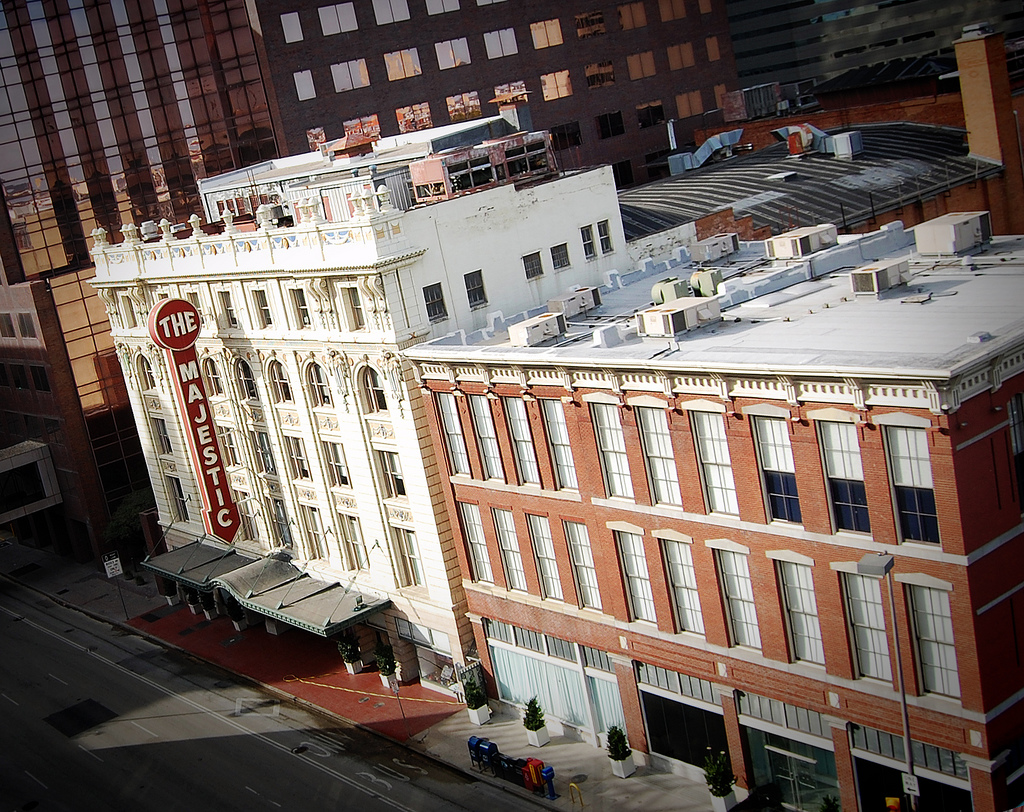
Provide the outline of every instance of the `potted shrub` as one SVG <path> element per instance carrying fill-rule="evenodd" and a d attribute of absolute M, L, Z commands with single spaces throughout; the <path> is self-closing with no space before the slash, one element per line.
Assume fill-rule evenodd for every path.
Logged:
<path fill-rule="evenodd" d="M 218 614 L 216 604 L 216 599 L 213 591 L 200 593 L 200 601 L 205 616 L 207 620 L 213 620 Z"/>
<path fill-rule="evenodd" d="M 716 754 L 709 747 L 703 770 L 712 799 L 712 809 L 716 812 L 728 812 L 737 802 L 732 788 L 736 782 L 736 778 L 732 771 L 727 754 L 723 750 Z"/>
<path fill-rule="evenodd" d="M 198 590 L 191 588 L 186 588 L 185 593 L 185 601 L 193 615 L 198 615 L 200 611 L 200 598 Z"/>
<path fill-rule="evenodd" d="M 822 800 L 819 806 L 819 812 L 841 812 L 841 806 L 837 797 L 833 795 L 827 795 Z"/>
<path fill-rule="evenodd" d="M 375 649 L 375 658 L 382 684 L 386 687 L 390 689 L 390 677 L 396 673 L 397 667 L 396 661 L 394 655 L 393 647 L 387 643 L 379 642 Z"/>
<path fill-rule="evenodd" d="M 464 693 L 470 719 L 475 725 L 484 725 L 489 719 L 491 714 L 484 689 L 473 678 L 468 678 L 464 685 Z"/>
<path fill-rule="evenodd" d="M 248 627 L 244 608 L 232 597 L 229 596 L 225 602 L 226 611 L 236 631 L 241 631 Z"/>
<path fill-rule="evenodd" d="M 529 744 L 536 747 L 542 747 L 551 741 L 546 728 L 543 709 L 535 696 L 529 700 L 525 713 L 523 724 L 527 731 L 527 736 Z"/>
<path fill-rule="evenodd" d="M 349 674 L 354 674 L 359 672 L 362 668 L 360 647 L 357 639 L 351 635 L 344 635 L 337 642 L 338 651 L 344 662 Z"/>
<path fill-rule="evenodd" d="M 613 774 L 621 778 L 626 778 L 633 774 L 636 769 L 631 749 L 628 744 L 626 734 L 620 726 L 612 725 L 607 732 L 607 751 L 611 762 Z"/>

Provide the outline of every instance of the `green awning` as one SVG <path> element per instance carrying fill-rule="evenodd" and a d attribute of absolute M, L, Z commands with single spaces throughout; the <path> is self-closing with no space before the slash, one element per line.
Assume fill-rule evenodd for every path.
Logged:
<path fill-rule="evenodd" d="M 214 587 L 214 579 L 260 560 L 240 553 L 233 548 L 226 548 L 201 541 L 197 541 L 149 558 L 140 563 L 143 568 L 188 587 L 209 593 Z"/>

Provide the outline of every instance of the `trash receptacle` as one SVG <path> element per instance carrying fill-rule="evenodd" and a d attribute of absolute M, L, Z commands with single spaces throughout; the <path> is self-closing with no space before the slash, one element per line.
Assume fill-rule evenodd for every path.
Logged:
<path fill-rule="evenodd" d="M 541 773 L 544 767 L 544 761 L 532 757 L 527 759 L 522 771 L 524 787 L 529 790 L 536 791 L 543 789 Z"/>
<path fill-rule="evenodd" d="M 524 770 L 527 765 L 527 759 L 518 758 L 514 760 L 513 780 L 520 786 L 524 786 Z"/>

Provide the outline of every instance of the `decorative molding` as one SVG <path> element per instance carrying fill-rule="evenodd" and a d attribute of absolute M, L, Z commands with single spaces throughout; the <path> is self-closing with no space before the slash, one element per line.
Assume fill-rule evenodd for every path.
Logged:
<path fill-rule="evenodd" d="M 916 415 L 898 412 L 871 415 L 871 422 L 877 425 L 888 426 L 898 426 L 912 428 L 924 429 L 931 428 L 933 422 L 929 419 Z"/>
<path fill-rule="evenodd" d="M 749 556 L 750 548 L 728 539 L 706 539 L 705 544 L 708 548 L 733 552 Z"/>
<path fill-rule="evenodd" d="M 643 527 L 622 521 L 611 521 L 606 522 L 606 526 L 609 530 L 616 531 L 625 532 L 638 535 L 643 535 L 645 531 Z"/>
<path fill-rule="evenodd" d="M 375 439 L 393 440 L 395 438 L 394 429 L 391 423 L 378 420 L 368 420 L 368 430 L 371 437 Z"/>
<path fill-rule="evenodd" d="M 765 553 L 766 557 L 772 560 L 783 561 L 813 567 L 815 563 L 813 558 L 788 550 L 767 550 Z"/>

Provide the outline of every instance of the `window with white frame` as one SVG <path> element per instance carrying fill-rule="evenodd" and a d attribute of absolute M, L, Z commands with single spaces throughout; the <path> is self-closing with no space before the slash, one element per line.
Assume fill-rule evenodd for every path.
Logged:
<path fill-rule="evenodd" d="M 181 480 L 173 476 L 166 476 L 165 479 L 170 499 L 170 504 L 174 521 L 189 521 L 189 514 L 187 504 L 187 500 L 182 487 Z"/>
<path fill-rule="evenodd" d="M 426 0 L 426 8 L 428 15 L 434 15 L 460 10 L 460 0 Z"/>
<path fill-rule="evenodd" d="M 364 570 L 369 568 L 369 561 L 363 537 L 359 520 L 356 516 L 338 513 L 338 524 L 341 546 L 345 561 L 345 565 L 348 570 Z"/>
<path fill-rule="evenodd" d="M 528 587 L 512 511 L 495 508 L 492 510 L 502 562 L 508 588 L 512 590 L 527 591 Z"/>
<path fill-rule="evenodd" d="M 237 328 L 239 324 L 234 308 L 230 291 L 222 290 L 218 292 L 222 319 L 225 325 L 230 328 Z"/>
<path fill-rule="evenodd" d="M 711 412 L 692 411 L 691 416 L 701 474 L 709 511 L 732 515 L 738 515 L 738 505 L 729 452 L 725 431 L 723 415 Z"/>
<path fill-rule="evenodd" d="M 329 484 L 333 487 L 351 487 L 351 481 L 342 444 L 335 442 L 321 441 L 322 452 L 326 467 Z"/>
<path fill-rule="evenodd" d="M 916 651 L 923 687 L 926 692 L 960 698 L 960 689 L 949 597 L 947 591 L 918 585 L 909 585 L 913 614 Z"/>
<path fill-rule="evenodd" d="M 239 390 L 243 397 L 249 400 L 259 400 L 259 395 L 252 369 L 245 359 L 237 359 L 235 365 L 236 378 Z"/>
<path fill-rule="evenodd" d="M 460 417 L 458 411 L 456 396 L 449 392 L 436 392 L 435 396 L 441 420 L 442 429 L 444 433 L 446 449 L 453 474 L 469 475 L 471 470 Z"/>
<path fill-rule="evenodd" d="M 378 450 L 376 453 L 383 481 L 385 496 L 389 498 L 405 497 L 407 494 L 399 454 L 393 451 Z"/>
<path fill-rule="evenodd" d="M 18 314 L 18 325 L 20 334 L 24 338 L 34 338 L 37 334 L 34 320 L 32 314 L 27 312 L 22 312 Z"/>
<path fill-rule="evenodd" d="M 388 411 L 387 401 L 382 380 L 378 372 L 373 368 L 368 366 L 363 369 L 360 378 L 365 408 L 368 413 Z"/>
<path fill-rule="evenodd" d="M 285 43 L 291 43 L 303 40 L 303 36 L 299 14 L 295 12 L 280 14 Z"/>
<path fill-rule="evenodd" d="M 208 390 L 210 395 L 220 396 L 224 393 L 221 379 L 219 369 L 215 361 L 211 357 L 203 360 L 203 370 Z"/>
<path fill-rule="evenodd" d="M 818 431 L 821 443 L 834 522 L 837 529 L 861 532 L 871 532 L 864 479 L 856 428 L 852 423 L 828 422 L 818 422 Z"/>
<path fill-rule="evenodd" d="M 885 437 L 901 535 L 904 541 L 939 543 L 940 539 L 926 430 L 900 426 L 885 426 Z"/>
<path fill-rule="evenodd" d="M 607 254 L 612 252 L 613 248 L 611 237 L 610 225 L 608 220 L 597 222 L 598 235 L 602 254 Z"/>
<path fill-rule="evenodd" d="M 328 382 L 326 373 L 321 365 L 314 362 L 310 364 L 307 370 L 307 381 L 312 404 L 315 407 L 321 407 L 330 406 L 332 402 L 331 392 Z"/>
<path fill-rule="evenodd" d="M 264 431 L 250 431 L 250 438 L 257 465 L 258 472 L 276 475 L 276 466 L 270 442 L 269 434 Z"/>
<path fill-rule="evenodd" d="M 241 491 L 235 491 L 235 499 L 239 510 L 239 514 L 243 533 L 245 538 L 251 540 L 258 540 L 256 512 L 253 497 L 248 493 Z"/>
<path fill-rule="evenodd" d="M 383 54 L 389 81 L 396 81 L 415 76 L 421 75 L 422 71 L 416 47 Z"/>
<path fill-rule="evenodd" d="M 136 315 L 135 306 L 131 296 L 122 293 L 119 298 L 121 304 L 120 311 L 125 329 L 135 329 L 138 325 L 138 320 Z M 13 337 L 13 321 L 11 321 L 11 337 Z M 11 318 L 10 314 L 5 314 L 9 321 Z"/>
<path fill-rule="evenodd" d="M 651 483 L 653 500 L 657 503 L 681 505 L 681 497 L 675 460 L 671 440 L 666 412 L 665 408 L 637 407 L 636 411 L 648 475 Z"/>
<path fill-rule="evenodd" d="M 571 263 L 566 242 L 550 248 L 550 253 L 553 270 L 560 270 L 569 267 Z"/>
<path fill-rule="evenodd" d="M 586 525 L 580 522 L 564 521 L 564 529 L 568 544 L 574 579 L 580 603 L 584 608 L 601 609 L 601 603 L 596 572 L 589 535 Z"/>
<path fill-rule="evenodd" d="M 552 535 L 548 518 L 543 516 L 527 514 L 527 518 L 532 546 L 540 580 L 542 598 L 561 600 L 563 596 L 556 560 Z"/>
<path fill-rule="evenodd" d="M 442 286 L 439 282 L 423 287 L 423 294 L 428 320 L 433 323 L 445 320 L 448 316 L 443 294 Z"/>
<path fill-rule="evenodd" d="M 144 391 L 152 390 L 156 388 L 156 383 L 151 364 L 145 356 L 140 355 L 137 360 L 136 365 L 139 381 L 140 389 Z"/>
<path fill-rule="evenodd" d="M 756 435 L 758 456 L 770 519 L 800 523 L 801 516 L 788 423 L 784 418 L 757 416 L 753 420 Z"/>
<path fill-rule="evenodd" d="M 550 101 L 565 97 L 572 96 L 572 88 L 568 69 L 541 75 L 542 95 L 545 101 Z"/>
<path fill-rule="evenodd" d="M 322 6 L 318 10 L 323 36 L 329 36 L 344 32 L 354 31 L 358 29 L 354 6 L 351 2 Z"/>
<path fill-rule="evenodd" d="M 270 514 L 272 518 L 272 526 L 275 538 L 279 545 L 286 547 L 291 547 L 293 543 L 291 531 L 291 524 L 288 517 L 284 501 L 281 498 L 271 497 L 268 500 L 268 506 Z"/>
<path fill-rule="evenodd" d="M 303 439 L 298 437 L 285 436 L 283 437 L 285 449 L 289 459 L 289 469 L 293 479 L 308 480 L 312 478 L 306 456 Z"/>
<path fill-rule="evenodd" d="M 358 289 L 351 287 L 343 288 L 346 307 L 346 314 L 349 328 L 353 331 L 365 329 L 366 325 L 365 317 L 361 301 L 361 297 Z"/>
<path fill-rule="evenodd" d="M 757 648 L 761 645 L 752 586 L 746 554 L 720 549 L 715 551 L 719 569 L 720 581 L 727 611 L 732 644 Z"/>
<path fill-rule="evenodd" d="M 584 255 L 587 260 L 595 259 L 596 255 L 596 247 L 594 239 L 593 227 L 590 225 L 585 225 L 580 228 L 581 238 Z"/>
<path fill-rule="evenodd" d="M 421 586 L 425 584 L 421 560 L 416 537 L 414 531 L 404 528 L 392 528 L 392 532 L 396 554 L 397 574 L 398 583 L 400 587 Z"/>
<path fill-rule="evenodd" d="M 539 277 L 543 275 L 543 267 L 540 252 L 533 252 L 522 257 L 526 278 L 531 279 Z"/>
<path fill-rule="evenodd" d="M 817 610 L 811 566 L 804 564 L 780 560 L 776 563 L 782 594 L 791 646 L 791 652 L 794 659 L 820 664 L 824 664 L 824 652 Z"/>
<path fill-rule="evenodd" d="M 704 634 L 704 627 L 690 544 L 676 539 L 661 539 L 661 543 L 674 604 L 676 624 L 678 630 Z"/>
<path fill-rule="evenodd" d="M 373 0 L 373 4 L 377 25 L 384 25 L 411 19 L 407 0 Z"/>
<path fill-rule="evenodd" d="M 302 519 L 309 557 L 313 559 L 325 558 L 327 552 L 324 543 L 324 534 L 318 509 L 312 506 L 301 504 L 299 506 Z"/>
<path fill-rule="evenodd" d="M 434 43 L 439 70 L 445 70 L 464 65 L 471 64 L 471 58 L 467 39 L 463 37 Z"/>
<path fill-rule="evenodd" d="M 298 101 L 302 101 L 317 97 L 311 70 L 293 72 L 293 78 Z"/>
<path fill-rule="evenodd" d="M 578 485 L 571 445 L 562 402 L 555 399 L 544 399 L 539 401 L 544 422 L 548 445 L 554 465 L 556 484 L 559 489 L 576 489 Z"/>
<path fill-rule="evenodd" d="M 504 405 L 514 449 L 516 465 L 521 484 L 540 484 L 540 476 L 528 417 L 525 403 L 522 398 L 505 397 L 502 401 Z"/>
<path fill-rule="evenodd" d="M 305 295 L 304 290 L 300 288 L 292 288 L 290 294 L 292 299 L 293 309 L 298 329 L 309 329 L 312 325 L 309 309 Z"/>
<path fill-rule="evenodd" d="M 844 573 L 844 580 L 848 622 L 857 675 L 884 680 L 891 680 L 890 661 L 879 579 L 853 573 Z"/>
<path fill-rule="evenodd" d="M 464 275 L 464 280 L 467 294 L 467 298 L 470 308 L 476 308 L 486 306 L 488 302 L 482 277 L 482 270 L 475 270 Z"/>
<path fill-rule="evenodd" d="M 283 365 L 280 361 L 272 360 L 268 366 L 268 376 L 272 397 L 276 403 L 290 403 L 294 400 L 286 372 Z"/>
<path fill-rule="evenodd" d="M 489 479 L 497 479 L 504 480 L 504 473 L 499 446 L 491 409 L 488 399 L 485 395 L 468 395 L 469 399 L 474 430 L 485 475 Z"/>
<path fill-rule="evenodd" d="M 258 322 L 260 327 L 267 328 L 273 325 L 273 315 L 269 303 L 266 291 L 260 288 L 256 288 L 252 292 Z"/>
<path fill-rule="evenodd" d="M 216 424 L 215 429 L 224 457 L 224 463 L 228 466 L 236 466 L 240 464 L 240 460 L 235 440 L 234 432 L 231 428 Z"/>
<path fill-rule="evenodd" d="M 506 56 L 517 54 L 518 50 L 514 29 L 512 28 L 503 29 L 484 33 L 484 41 L 487 54 L 489 59 L 494 59 Z"/>
<path fill-rule="evenodd" d="M 159 454 L 171 454 L 173 449 L 167 428 L 166 422 L 163 418 L 151 417 L 150 420 L 155 444 Z"/>
<path fill-rule="evenodd" d="M 340 63 L 332 64 L 331 68 L 335 91 L 339 93 L 351 90 L 369 86 L 370 82 L 365 59 L 361 58 Z"/>
<path fill-rule="evenodd" d="M 633 492 L 624 437 L 621 424 L 618 406 L 614 404 L 590 403 L 600 461 L 606 490 L 608 497 L 633 497 Z"/>
<path fill-rule="evenodd" d="M 631 532 L 615 531 L 615 535 L 627 589 L 631 619 L 656 622 L 656 617 L 653 596 L 645 554 L 642 536 Z"/>
<path fill-rule="evenodd" d="M 481 516 L 478 505 L 470 503 L 459 503 L 459 510 L 462 521 L 463 531 L 467 546 L 473 580 L 481 582 L 494 583 L 493 575 Z"/>
<path fill-rule="evenodd" d="M 542 49 L 563 44 L 563 39 L 559 20 L 556 18 L 547 20 L 531 23 L 531 34 L 535 49 Z"/>
<path fill-rule="evenodd" d="M 505 2 L 505 0 L 476 0 L 477 6 L 484 6 L 494 4 L 501 2 Z"/>

